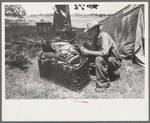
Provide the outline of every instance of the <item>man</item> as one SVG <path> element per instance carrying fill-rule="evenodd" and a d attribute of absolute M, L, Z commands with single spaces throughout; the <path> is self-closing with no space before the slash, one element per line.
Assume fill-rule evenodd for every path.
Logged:
<path fill-rule="evenodd" d="M 115 43 L 111 37 L 108 33 L 102 31 L 102 25 L 100 24 L 95 20 L 92 21 L 87 23 L 87 29 L 84 31 L 89 33 L 89 36 L 92 36 L 93 41 L 92 44 L 92 50 L 88 50 L 84 48 L 81 48 L 81 50 L 85 56 L 86 55 L 95 56 L 96 76 L 96 87 L 95 91 L 98 92 L 104 91 L 106 89 L 110 86 L 110 79 L 108 73 L 108 72 L 112 72 L 118 69 L 121 65 L 121 59 L 119 53 L 115 44 Z"/>

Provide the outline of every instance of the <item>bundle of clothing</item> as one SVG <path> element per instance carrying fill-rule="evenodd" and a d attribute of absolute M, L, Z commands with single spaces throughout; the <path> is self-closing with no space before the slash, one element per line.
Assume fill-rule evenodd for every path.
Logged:
<path fill-rule="evenodd" d="M 51 59 L 55 61 L 64 62 L 68 64 L 79 64 L 80 62 L 80 53 L 76 50 L 75 46 L 72 45 L 67 42 L 55 42 L 57 43 L 53 43 L 52 42 L 51 47 L 55 52 L 43 52 L 42 57 L 42 58 Z"/>

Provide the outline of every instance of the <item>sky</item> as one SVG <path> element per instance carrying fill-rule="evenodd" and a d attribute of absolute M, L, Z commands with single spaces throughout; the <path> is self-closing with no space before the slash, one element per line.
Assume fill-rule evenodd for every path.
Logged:
<path fill-rule="evenodd" d="M 79 3 L 77 3 L 74 2 L 70 3 L 69 4 L 70 14 L 80 13 L 81 14 L 89 14 L 93 13 L 98 14 L 113 14 L 122 9 L 131 3 L 127 2 L 129 3 L 119 2 L 112 2 L 114 3 L 106 2 L 101 3 L 103 2 L 91 3 L 92 4 L 99 4 L 98 9 L 90 9 L 85 7 L 85 10 L 84 11 L 80 9 L 76 10 L 74 9 L 74 5 Z M 55 4 L 50 2 L 37 3 L 33 3 L 27 2 L 29 3 L 20 3 L 26 11 L 27 13 L 27 15 L 36 14 L 41 14 L 39 13 L 46 14 L 54 13 L 54 10 L 51 8 L 57 4 L 63 4 L 61 3 L 56 3 L 55 1 Z M 80 3 L 81 4 L 91 4 L 88 2 L 83 2 L 85 3 Z M 68 3 L 62 3 L 67 5 Z"/>

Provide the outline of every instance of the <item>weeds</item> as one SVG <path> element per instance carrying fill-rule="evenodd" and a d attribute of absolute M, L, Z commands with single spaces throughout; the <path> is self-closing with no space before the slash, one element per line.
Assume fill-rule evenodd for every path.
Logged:
<path fill-rule="evenodd" d="M 33 39 L 38 38 L 38 36 L 34 36 L 36 31 L 35 28 L 31 27 L 26 28 L 22 27 L 17 27 L 9 28 L 11 27 L 7 28 L 6 28 L 5 39 L 5 55 L 6 61 L 5 59 L 5 64 L 9 65 L 13 68 L 18 68 L 22 70 L 28 69 L 28 64 L 31 63 L 31 59 L 35 57 L 36 56 L 35 52 L 40 50 L 40 48 L 37 44 L 30 42 L 27 41 L 27 39 Z M 28 31 L 29 30 L 31 31 Z"/>

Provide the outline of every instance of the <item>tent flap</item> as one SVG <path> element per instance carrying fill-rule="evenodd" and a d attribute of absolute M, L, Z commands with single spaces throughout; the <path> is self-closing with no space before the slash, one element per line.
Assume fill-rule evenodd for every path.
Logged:
<path fill-rule="evenodd" d="M 137 4 L 135 5 L 130 5 L 128 6 L 116 13 L 111 16 L 100 22 L 101 23 L 103 24 L 103 31 L 107 32 L 114 40 L 117 46 L 119 52 L 123 57 L 134 56 L 139 57 L 139 56 L 143 56 L 144 52 L 144 41 L 143 43 L 144 35 L 144 7 L 143 3 L 142 5 Z M 145 57 L 141 57 L 142 58 L 138 58 L 139 60 L 136 61 L 143 60 L 140 62 L 144 63 L 144 60 L 140 59 L 143 58 Z M 136 50 L 140 47 L 139 46 L 141 47 L 139 51 L 134 54 Z"/>
<path fill-rule="evenodd" d="M 137 51 L 138 47 L 141 47 L 139 51 L 136 53 L 135 52 L 135 57 L 137 57 L 139 59 L 138 61 L 137 59 L 136 63 L 139 63 L 139 61 L 140 60 L 140 62 L 142 62 L 144 65 L 145 61 L 144 62 L 145 59 L 144 54 L 145 56 L 144 52 L 145 54 L 144 49 L 145 51 L 144 46 L 145 42 L 144 44 L 145 38 L 144 40 L 145 34 L 144 30 L 145 32 L 144 25 L 145 27 L 144 20 L 144 7 L 141 7 L 139 11 L 138 21 L 137 24 L 136 35 L 135 48 L 134 52 Z"/>

